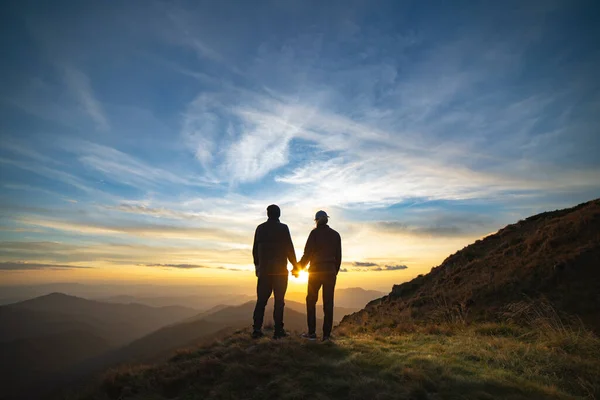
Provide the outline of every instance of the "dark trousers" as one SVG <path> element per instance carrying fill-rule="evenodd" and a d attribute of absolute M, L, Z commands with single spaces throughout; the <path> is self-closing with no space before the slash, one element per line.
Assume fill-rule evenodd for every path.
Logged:
<path fill-rule="evenodd" d="M 288 283 L 288 275 L 267 275 L 263 275 L 259 276 L 257 286 L 257 300 L 253 316 L 254 322 L 253 328 L 256 330 L 262 329 L 266 305 L 272 293 L 274 294 L 274 309 L 273 318 L 275 326 L 275 330 L 279 330 L 283 329 L 284 299 Z"/>
<path fill-rule="evenodd" d="M 308 286 L 306 301 L 307 311 L 307 321 L 309 334 L 316 333 L 316 305 L 320 288 L 323 287 L 323 309 L 324 313 L 323 336 L 330 336 L 333 324 L 334 294 L 337 274 L 328 272 L 317 272 L 309 273 Z"/>

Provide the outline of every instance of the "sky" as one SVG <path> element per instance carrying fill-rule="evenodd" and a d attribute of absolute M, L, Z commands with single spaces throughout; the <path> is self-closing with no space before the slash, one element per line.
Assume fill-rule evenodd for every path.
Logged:
<path fill-rule="evenodd" d="M 337 285 L 341 287 L 387 288 L 429 271 L 449 255 L 480 238 L 532 214 L 571 206 L 600 197 L 600 45 L 600 7 L 596 1 L 209 1 L 5 1 L 0 7 L 0 188 L 0 283 L 15 284 L 62 282 L 255 283 L 250 247 L 256 225 L 266 220 L 266 207 L 274 202 L 282 208 L 282 219 L 290 228 L 298 257 L 313 226 L 314 213 L 322 208 L 331 216 L 330 225 L 342 234 L 344 261 Z"/>

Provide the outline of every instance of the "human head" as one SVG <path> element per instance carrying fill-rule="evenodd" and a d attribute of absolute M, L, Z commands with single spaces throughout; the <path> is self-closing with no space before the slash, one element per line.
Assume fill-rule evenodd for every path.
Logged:
<path fill-rule="evenodd" d="M 277 219 L 280 217 L 281 213 L 280 209 L 277 205 L 273 204 L 267 207 L 267 214 L 268 218 L 272 218 Z"/>
<path fill-rule="evenodd" d="M 319 210 L 315 215 L 315 220 L 317 224 L 318 225 L 327 224 L 328 220 L 329 217 L 325 211 Z"/>

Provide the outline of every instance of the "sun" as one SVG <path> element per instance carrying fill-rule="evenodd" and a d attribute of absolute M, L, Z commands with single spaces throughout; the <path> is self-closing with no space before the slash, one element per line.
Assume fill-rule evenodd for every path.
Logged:
<path fill-rule="evenodd" d="M 304 270 L 300 270 L 297 278 L 292 275 L 292 278 L 295 283 L 307 283 L 308 281 L 308 275 L 309 277 L 308 271 Z"/>

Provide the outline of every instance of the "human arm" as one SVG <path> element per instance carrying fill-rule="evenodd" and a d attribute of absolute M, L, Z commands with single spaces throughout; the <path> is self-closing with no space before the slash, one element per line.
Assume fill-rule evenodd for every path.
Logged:
<path fill-rule="evenodd" d="M 295 271 L 299 270 L 297 261 L 294 247 L 290 232 L 288 227 L 286 225 L 286 232 L 287 236 L 286 241 L 286 255 L 293 267 L 292 273 L 294 274 Z"/>
<path fill-rule="evenodd" d="M 258 239 L 258 233 L 259 229 L 257 226 L 254 237 L 252 254 L 253 256 L 253 261 L 255 268 L 255 274 L 258 278 L 259 272 L 259 260 Z"/>
<path fill-rule="evenodd" d="M 341 267 L 342 257 L 341 236 L 338 233 L 337 238 L 337 243 L 335 260 L 336 262 L 336 273 L 339 273 L 340 267 Z"/>
<path fill-rule="evenodd" d="M 302 268 L 306 268 L 306 267 L 310 262 L 311 261 L 314 250 L 314 235 L 312 230 L 308 238 L 304 249 L 304 253 L 299 263 L 301 269 Z"/>

